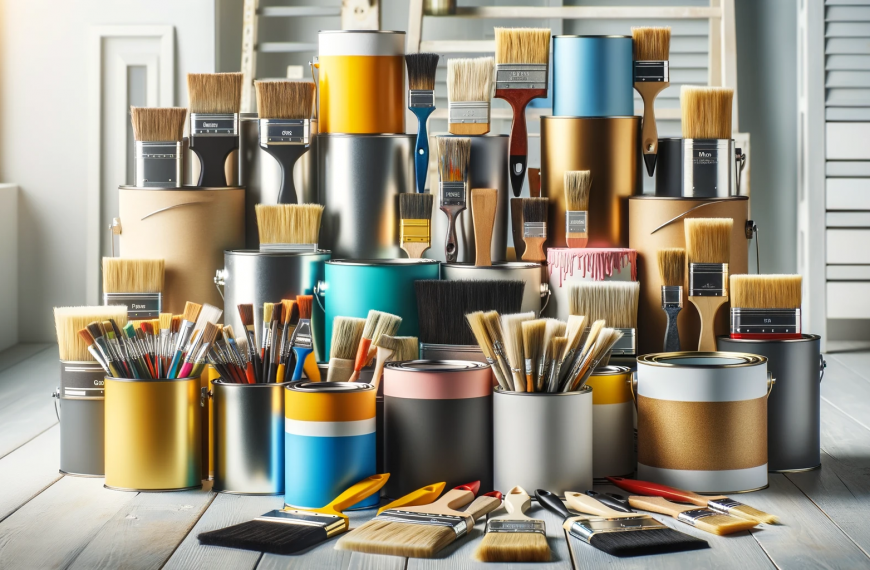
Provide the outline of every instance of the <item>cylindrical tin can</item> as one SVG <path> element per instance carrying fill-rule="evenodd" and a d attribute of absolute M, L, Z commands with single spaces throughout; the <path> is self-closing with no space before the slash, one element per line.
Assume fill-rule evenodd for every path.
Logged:
<path fill-rule="evenodd" d="M 569 314 L 569 289 L 571 284 L 580 281 L 637 281 L 637 251 L 625 248 L 581 248 L 577 249 L 565 248 L 548 248 L 547 253 L 547 269 L 549 273 L 549 282 L 550 300 L 547 306 L 547 316 L 567 321 Z"/>
<path fill-rule="evenodd" d="M 257 250 L 233 250 L 224 252 L 224 268 L 218 271 L 215 281 L 219 288 L 223 286 L 224 323 L 232 326 L 237 335 L 244 330 L 238 311 L 238 304 L 249 303 L 254 305 L 255 331 L 262 331 L 262 311 L 258 309 L 266 302 L 276 302 L 282 299 L 294 299 L 298 295 L 312 295 L 318 282 L 324 280 L 324 262 L 330 259 L 330 251 L 322 251 L 304 253 L 284 252 L 261 252 Z M 312 324 L 315 353 L 318 360 L 325 359 L 323 340 L 324 316 L 319 304 L 315 303 L 312 308 Z"/>
<path fill-rule="evenodd" d="M 57 399 L 59 408 L 58 415 L 60 426 L 60 472 L 67 475 L 101 477 L 105 475 L 104 457 L 105 409 L 104 386 L 105 372 L 100 365 L 92 361 L 61 361 L 60 389 L 54 395 Z"/>
<path fill-rule="evenodd" d="M 553 115 L 567 117 L 605 117 L 630 116 L 634 114 L 633 88 L 633 42 L 631 36 L 580 36 L 558 35 L 553 37 Z M 593 180 L 597 174 L 593 170 Z"/>
<path fill-rule="evenodd" d="M 663 141 L 665 146 L 660 167 L 657 159 L 656 196 L 681 196 L 699 198 L 721 198 L 739 195 L 739 174 L 742 168 L 742 154 L 732 139 L 680 139 L 660 139 L 659 154 L 661 154 Z"/>
<path fill-rule="evenodd" d="M 820 349 L 820 339 L 818 335 L 804 334 L 801 339 L 769 340 L 732 339 L 726 336 L 717 337 L 717 348 L 724 351 L 747 352 L 768 358 L 768 369 L 776 380 L 776 386 L 768 399 L 768 472 L 789 472 L 810 470 L 820 466 L 820 385 L 825 365 Z"/>
<path fill-rule="evenodd" d="M 313 382 L 304 381 L 287 384 L 285 395 L 285 505 L 301 508 L 318 508 L 327 504 L 353 484 L 376 473 L 376 391 L 373 385 L 359 382 Z M 356 508 L 366 508 L 379 504 L 379 493 L 357 503 Z"/>
<path fill-rule="evenodd" d="M 413 281 L 439 279 L 439 264 L 436 260 L 420 259 L 393 259 L 389 260 L 333 260 L 325 262 L 325 280 L 320 289 L 324 293 L 325 313 L 325 354 L 330 354 L 333 320 L 337 316 L 366 318 L 370 310 L 377 310 L 400 316 L 403 320 L 397 334 L 399 336 L 419 336 L 419 327 L 416 294 Z"/>
<path fill-rule="evenodd" d="M 490 280 L 507 281 L 521 280 L 525 282 L 521 311 L 526 312 L 534 311 L 538 315 L 542 310 L 550 296 L 547 283 L 542 283 L 543 270 L 541 264 L 529 262 L 502 262 L 487 266 L 478 267 L 472 264 L 450 263 L 441 263 L 441 278 L 448 281 Z"/>
<path fill-rule="evenodd" d="M 490 188 L 498 190 L 496 212 L 490 251 L 492 263 L 507 260 L 507 237 L 509 229 L 509 209 L 510 191 L 508 157 L 509 135 L 468 136 L 471 141 L 471 151 L 468 176 L 468 192 L 476 188 Z M 438 174 L 429 177 L 429 181 L 434 199 L 431 226 L 431 247 L 425 254 L 428 258 L 446 261 L 445 248 L 448 220 L 444 212 L 440 210 L 440 196 L 438 190 Z M 457 262 L 462 263 L 474 263 L 476 255 L 470 195 L 468 195 L 466 208 L 457 218 Z M 454 135 L 441 135 L 449 138 Z"/>
<path fill-rule="evenodd" d="M 203 188 L 147 189 L 121 186 L 118 199 L 121 230 L 119 241 L 121 258 L 161 258 L 165 260 L 165 277 L 163 295 L 163 311 L 182 314 L 187 301 L 223 306 L 213 280 L 215 270 L 223 265 L 223 251 L 244 247 L 244 210 L 245 190 L 241 188 Z"/>
<path fill-rule="evenodd" d="M 595 118 L 547 116 L 541 118 L 541 173 L 542 195 L 550 199 L 547 247 L 566 247 L 566 206 L 564 192 L 564 175 L 565 171 L 588 170 L 592 172 L 593 186 L 589 203 L 588 247 L 613 248 L 628 247 L 628 230 L 627 197 L 642 193 L 642 175 L 640 143 L 641 116 L 629 116 Z"/>
<path fill-rule="evenodd" d="M 105 459 L 105 487 L 118 490 L 153 491 L 186 490 L 200 487 L 202 475 L 201 416 L 206 394 L 201 389 L 200 377 L 169 380 L 122 379 L 107 377 L 105 381 Z"/>
<path fill-rule="evenodd" d="M 404 362 L 391 362 L 386 365 L 384 381 L 385 429 L 385 469 L 392 475 L 385 488 L 387 496 L 397 498 L 434 481 L 445 481 L 448 488 L 479 479 L 482 489 L 493 490 L 492 435 L 492 377 L 488 365 L 469 361 L 416 360 Z"/>
<path fill-rule="evenodd" d="M 526 489 L 546 489 L 562 496 L 567 491 L 591 489 L 593 482 L 593 390 L 587 386 L 580 391 L 561 393 L 506 392 L 499 387 L 495 388 L 493 404 L 494 456 L 494 481 L 497 490 L 518 485 Z"/>
<path fill-rule="evenodd" d="M 425 343 L 420 343 L 420 359 L 429 361 L 440 360 L 448 360 L 469 361 L 478 362 L 486 364 L 487 361 L 478 345 L 456 345 Z"/>
<path fill-rule="evenodd" d="M 390 259 L 403 257 L 398 230 L 399 221 L 398 194 L 415 191 L 413 153 L 415 135 L 321 135 L 317 137 L 318 155 L 318 200 L 325 208 L 322 216 L 321 247 L 332 251 L 334 257 L 353 259 Z"/>
<path fill-rule="evenodd" d="M 596 481 L 605 481 L 606 476 L 624 476 L 635 472 L 634 435 L 634 408 L 631 391 L 631 370 L 627 366 L 611 366 L 597 367 L 589 378 L 587 384 L 592 390 L 593 442 L 593 476 Z"/>
<path fill-rule="evenodd" d="M 238 494 L 265 495 L 283 494 L 285 481 L 284 394 L 287 384 L 279 383 L 239 384 L 218 380 L 213 383 L 213 421 L 215 437 L 215 458 L 214 491 Z"/>
<path fill-rule="evenodd" d="M 356 134 L 404 133 L 405 101 L 404 77 L 405 73 L 404 53 L 405 31 L 342 30 L 338 31 L 320 31 L 318 35 L 318 83 L 319 111 L 318 115 L 320 132 Z"/>
<path fill-rule="evenodd" d="M 639 196 L 629 199 L 630 247 L 637 251 L 639 261 L 637 279 L 642 283 L 638 309 L 638 322 L 643 324 L 638 328 L 638 355 L 661 351 L 667 319 L 661 303 L 661 281 L 657 268 L 657 250 L 664 248 L 685 248 L 685 236 L 683 220 L 687 218 L 733 218 L 733 225 L 730 252 L 729 274 L 748 274 L 748 249 L 749 243 L 746 232 L 749 203 L 748 197 L 736 197 L 717 199 L 671 198 L 652 196 Z M 687 349 L 697 347 L 700 335 L 700 319 L 694 305 L 686 299 L 678 317 L 678 327 L 682 348 Z M 729 307 L 727 303 L 718 312 L 714 328 L 717 335 L 730 332 Z"/>
<path fill-rule="evenodd" d="M 725 494 L 761 489 L 768 486 L 767 397 L 773 381 L 767 370 L 767 358 L 752 354 L 724 352 L 674 352 L 643 355 L 637 358 L 638 478 L 695 492 Z"/>

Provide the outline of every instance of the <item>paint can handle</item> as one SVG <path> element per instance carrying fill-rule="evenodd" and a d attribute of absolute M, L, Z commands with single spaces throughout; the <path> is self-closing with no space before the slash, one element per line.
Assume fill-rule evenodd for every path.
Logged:
<path fill-rule="evenodd" d="M 824 377 L 827 364 L 822 354 L 820 354 L 820 365 L 819 370 L 820 374 L 819 379 L 819 383 L 822 383 L 821 382 Z"/>
<path fill-rule="evenodd" d="M 325 307 L 323 303 L 323 299 L 325 299 L 327 288 L 328 290 L 328 284 L 322 280 L 318 280 L 314 288 L 314 298 L 320 307 L 325 313 Z"/>
<path fill-rule="evenodd" d="M 542 281 L 541 286 L 540 296 L 544 301 L 542 306 L 538 314 L 538 316 L 542 315 L 547 307 L 552 295 L 552 291 L 551 291 L 548 283 Z"/>
<path fill-rule="evenodd" d="M 60 388 L 58 387 L 51 395 L 53 399 L 57 419 L 60 421 L 59 401 L 60 399 Z"/>
<path fill-rule="evenodd" d="M 225 300 L 223 288 L 225 285 L 225 281 L 227 274 L 226 268 L 216 270 L 216 274 L 214 278 L 214 282 L 219 293 L 222 299 Z"/>
<path fill-rule="evenodd" d="M 632 399 L 637 410 L 637 384 L 638 380 L 636 371 L 634 371 L 629 378 L 628 381 L 632 398 Z"/>
<path fill-rule="evenodd" d="M 773 376 L 772 372 L 767 371 L 769 372 L 767 373 L 768 379 L 767 384 L 768 386 L 766 398 L 769 398 L 769 396 L 776 382 L 776 380 Z"/>

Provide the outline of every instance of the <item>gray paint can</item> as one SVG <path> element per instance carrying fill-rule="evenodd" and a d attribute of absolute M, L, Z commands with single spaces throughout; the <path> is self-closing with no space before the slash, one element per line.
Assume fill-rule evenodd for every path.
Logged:
<path fill-rule="evenodd" d="M 56 394 L 60 427 L 60 471 L 68 475 L 100 477 L 105 475 L 104 452 L 105 414 L 104 384 L 105 372 L 99 364 L 92 362 L 61 361 L 61 384 Z"/>
<path fill-rule="evenodd" d="M 528 312 L 533 311 L 538 315 L 546 308 L 550 295 L 549 284 L 542 280 L 545 269 L 541 264 L 529 262 L 499 262 L 489 266 L 478 267 L 472 264 L 454 263 L 441 263 L 441 278 L 448 281 L 473 280 L 520 280 L 526 282 L 522 301 L 521 312 Z"/>

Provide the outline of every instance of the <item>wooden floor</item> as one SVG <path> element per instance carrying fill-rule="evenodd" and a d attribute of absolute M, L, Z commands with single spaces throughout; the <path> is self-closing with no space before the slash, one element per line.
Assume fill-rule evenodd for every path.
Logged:
<path fill-rule="evenodd" d="M 281 497 L 246 497 L 213 493 L 207 485 L 202 490 L 176 493 L 130 493 L 105 490 L 102 479 L 63 477 L 58 473 L 59 429 L 50 394 L 59 383 L 58 349 L 52 345 L 21 345 L 0 353 L 0 569 L 82 568 L 277 569 L 427 569 L 482 568 L 470 557 L 482 533 L 482 522 L 469 537 L 431 561 L 335 552 L 330 541 L 302 555 L 286 557 L 198 545 L 196 534 L 247 520 L 283 504 Z M 612 558 L 564 534 L 555 518 L 535 506 L 530 515 L 546 519 L 554 561 L 547 568 L 661 568 L 676 569 L 737 568 L 870 568 L 870 352 L 828 354 L 828 370 L 822 385 L 822 469 L 804 473 L 771 475 L 769 489 L 740 497 L 753 506 L 779 515 L 785 524 L 728 537 L 715 537 L 680 525 L 680 530 L 708 539 L 711 550 L 631 559 Z M 352 515 L 352 527 L 371 516 L 371 512 Z"/>

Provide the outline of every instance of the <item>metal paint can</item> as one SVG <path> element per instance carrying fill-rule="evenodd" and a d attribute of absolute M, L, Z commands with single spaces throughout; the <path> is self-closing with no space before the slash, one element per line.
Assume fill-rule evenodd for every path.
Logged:
<path fill-rule="evenodd" d="M 479 346 L 477 345 L 456 345 L 425 343 L 420 343 L 420 360 L 453 360 L 478 362 L 488 364 Z"/>
<path fill-rule="evenodd" d="M 558 35 L 553 37 L 553 115 L 567 117 L 603 117 L 630 116 L 634 114 L 633 88 L 633 42 L 631 36 L 580 36 Z"/>
<path fill-rule="evenodd" d="M 745 157 L 740 149 L 735 147 L 734 139 L 691 139 L 669 138 L 659 140 L 659 156 L 656 169 L 656 196 L 707 198 L 721 198 L 739 195 L 740 175 L 745 164 Z"/>
<path fill-rule="evenodd" d="M 606 476 L 624 476 L 634 472 L 636 464 L 634 452 L 634 408 L 631 391 L 631 369 L 624 366 L 603 366 L 594 370 L 587 383 L 592 390 L 593 446 L 593 476 L 596 482 L 606 482 Z"/>
<path fill-rule="evenodd" d="M 403 257 L 403 252 L 400 248 L 398 194 L 415 191 L 413 153 L 415 135 L 321 135 L 317 137 L 318 202 L 325 206 L 322 218 L 321 247 L 331 250 L 335 257 L 353 259 L 390 259 Z"/>
<path fill-rule="evenodd" d="M 561 496 L 567 491 L 591 489 L 593 482 L 593 390 L 586 385 L 580 392 L 550 393 L 507 392 L 499 387 L 495 388 L 493 404 L 494 432 L 494 481 L 496 489 L 509 488 L 518 485 L 526 489 L 547 489 Z"/>
<path fill-rule="evenodd" d="M 318 508 L 327 504 L 353 484 L 376 473 L 376 391 L 372 385 L 359 382 L 314 382 L 302 381 L 288 384 L 285 389 L 285 505 L 300 508 Z M 366 508 L 376 506 L 380 499 L 378 493 L 356 504 L 354 508 Z"/>
<path fill-rule="evenodd" d="M 206 391 L 201 389 L 200 377 L 168 380 L 124 379 L 105 377 L 105 488 L 129 491 L 174 491 L 200 488 L 202 479 L 201 416 L 207 395 Z"/>
<path fill-rule="evenodd" d="M 57 399 L 56 410 L 60 426 L 60 472 L 66 475 L 90 477 L 101 477 L 105 475 L 104 452 L 105 416 L 104 382 L 105 372 L 100 365 L 92 361 L 60 361 L 61 369 L 61 385 L 52 396 Z"/>
<path fill-rule="evenodd" d="M 569 289 L 571 284 L 581 281 L 637 281 L 637 251 L 625 248 L 548 248 L 547 253 L 547 269 L 549 273 L 549 288 L 551 295 L 547 308 L 547 316 L 567 321 L 569 314 Z"/>
<path fill-rule="evenodd" d="M 824 374 L 825 363 L 820 348 L 820 339 L 818 335 L 804 334 L 801 339 L 779 340 L 766 340 L 732 339 L 726 336 L 717 337 L 717 348 L 725 351 L 748 352 L 766 357 L 771 374 L 776 378 L 776 386 L 768 400 L 768 472 L 789 472 L 810 470 L 820 467 L 820 383 Z"/>
<path fill-rule="evenodd" d="M 545 308 L 550 296 L 549 288 L 547 283 L 542 283 L 543 268 L 540 264 L 529 262 L 499 262 L 492 265 L 479 267 L 472 264 L 452 263 L 441 263 L 441 276 L 444 280 L 451 281 L 487 280 L 510 281 L 520 280 L 525 282 L 521 311 L 526 312 L 533 311 L 538 315 Z"/>
<path fill-rule="evenodd" d="M 757 490 L 768 486 L 768 446 L 767 435 L 768 397 L 774 381 L 767 368 L 767 358 L 758 355 L 732 352 L 674 352 L 643 355 L 637 358 L 638 478 L 695 492 L 725 494 Z"/>
<path fill-rule="evenodd" d="M 391 362 L 386 365 L 384 381 L 385 433 L 385 469 L 392 474 L 385 488 L 387 496 L 397 498 L 434 481 L 446 481 L 448 488 L 479 479 L 482 489 L 493 490 L 492 433 L 492 377 L 488 365 L 474 362 L 438 360 L 416 360 L 403 362 Z"/>
<path fill-rule="evenodd" d="M 325 280 L 319 287 L 325 306 L 325 354 L 330 354 L 333 319 L 338 316 L 365 318 L 370 310 L 377 310 L 401 316 L 403 320 L 396 336 L 419 336 L 419 327 L 416 294 L 413 282 L 417 280 L 439 280 L 439 264 L 436 260 L 420 259 L 393 259 L 389 260 L 333 260 L 325 262 Z M 321 296 L 315 296 L 319 301 Z"/>

